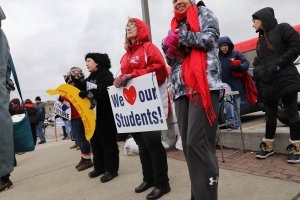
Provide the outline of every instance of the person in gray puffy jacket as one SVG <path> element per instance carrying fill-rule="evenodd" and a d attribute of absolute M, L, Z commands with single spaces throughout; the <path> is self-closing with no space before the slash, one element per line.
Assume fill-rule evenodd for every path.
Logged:
<path fill-rule="evenodd" d="M 217 200 L 217 194 L 219 171 L 217 159 L 215 153 L 215 140 L 217 128 L 217 110 L 220 93 L 222 88 L 220 64 L 218 57 L 218 50 L 219 28 L 218 21 L 212 11 L 202 5 L 197 5 L 188 0 L 173 0 L 174 14 L 171 24 L 171 31 L 163 41 L 163 49 L 168 63 L 171 68 L 171 78 L 173 99 L 184 151 L 189 171 L 191 183 L 191 200 Z"/>

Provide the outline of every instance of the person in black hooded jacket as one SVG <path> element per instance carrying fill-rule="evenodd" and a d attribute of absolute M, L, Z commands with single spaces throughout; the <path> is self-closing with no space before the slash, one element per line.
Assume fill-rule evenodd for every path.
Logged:
<path fill-rule="evenodd" d="M 260 145 L 260 150 L 256 155 L 257 158 L 266 158 L 274 153 L 273 148 L 274 136 L 276 131 L 277 121 L 277 110 L 279 99 L 281 99 L 287 111 L 290 127 L 290 144 L 287 148 L 288 152 L 288 163 L 300 163 L 300 120 L 297 107 L 297 94 L 300 90 L 300 76 L 294 64 L 295 59 L 300 55 L 300 35 L 287 23 L 278 24 L 278 23 L 275 17 L 273 8 L 267 7 L 256 12 L 252 15 L 253 19 L 253 26 L 259 34 L 259 36 L 256 48 L 257 56 L 254 60 L 253 65 L 255 66 L 254 71 L 254 76 L 259 85 L 259 93 L 264 103 L 266 114 L 266 132 L 265 137 Z"/>
<path fill-rule="evenodd" d="M 86 90 L 82 90 L 79 94 L 80 97 L 83 98 L 95 99 L 97 103 L 96 110 L 96 129 L 92 138 L 91 143 L 93 155 L 94 170 L 88 174 L 92 178 L 96 177 L 104 173 L 100 180 L 103 183 L 111 180 L 118 175 L 119 163 L 119 152 L 117 142 L 117 131 L 114 120 L 112 109 L 110 103 L 107 87 L 112 85 L 114 80 L 113 75 L 109 70 L 111 67 L 111 63 L 109 58 L 107 54 L 97 53 L 88 53 L 85 57 L 86 65 L 89 72 L 92 72 L 86 80 Z"/>

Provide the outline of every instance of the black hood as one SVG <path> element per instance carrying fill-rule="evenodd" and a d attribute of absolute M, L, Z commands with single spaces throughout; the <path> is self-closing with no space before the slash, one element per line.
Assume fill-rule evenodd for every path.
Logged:
<path fill-rule="evenodd" d="M 276 18 L 275 17 L 273 8 L 269 7 L 267 7 L 260 10 L 259 10 L 252 15 L 253 19 L 258 19 L 262 21 L 262 25 L 265 32 L 268 32 L 274 28 L 278 23 Z"/>

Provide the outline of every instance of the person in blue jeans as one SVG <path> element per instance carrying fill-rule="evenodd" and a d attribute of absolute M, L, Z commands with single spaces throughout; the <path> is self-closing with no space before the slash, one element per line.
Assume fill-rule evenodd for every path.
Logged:
<path fill-rule="evenodd" d="M 234 100 L 232 96 L 226 96 L 226 100 L 228 101 L 223 101 L 219 103 L 219 109 L 222 109 L 221 105 L 223 102 L 226 115 L 226 122 L 234 122 L 230 126 L 231 129 L 238 129 L 240 126 L 240 122 L 238 116 L 239 111 L 240 113 L 240 109 L 241 99 L 239 95 L 235 96 L 236 100 L 237 105 L 238 106 L 234 107 Z M 232 90 L 230 86 L 228 84 L 224 83 L 223 82 L 224 89 L 225 87 L 225 92 L 231 92 Z"/>
<path fill-rule="evenodd" d="M 65 129 L 64 138 L 63 137 L 64 141 L 66 139 L 70 139 L 71 137 L 71 124 L 70 120 L 66 119 L 63 119 L 64 123 L 65 127 L 64 125 Z"/>
<path fill-rule="evenodd" d="M 71 131 L 73 134 L 75 139 L 75 143 L 80 146 L 79 147 L 81 151 L 81 159 L 77 165 L 76 166 L 77 171 L 82 171 L 87 169 L 91 167 L 93 167 L 93 163 L 91 159 L 91 147 L 85 136 L 85 132 L 83 122 L 78 112 L 72 103 L 66 98 L 62 96 L 61 97 L 62 101 L 67 101 L 70 103 L 71 109 Z M 64 76 L 65 78 L 65 82 L 72 85 L 80 90 L 82 90 L 86 88 L 81 84 L 81 80 L 84 80 L 84 75 L 82 71 L 79 67 L 72 67 L 68 73 L 68 74 Z"/>
<path fill-rule="evenodd" d="M 237 100 L 237 107 L 240 108 L 241 96 L 246 96 L 246 90 L 244 86 L 242 78 L 237 75 L 243 72 L 247 72 L 250 64 L 248 60 L 243 56 L 243 54 L 235 50 L 234 49 L 234 45 L 229 37 L 225 36 L 219 38 L 218 42 L 219 46 L 219 58 L 221 65 L 222 72 L 221 77 L 223 83 L 227 83 L 230 87 L 232 91 L 238 91 L 239 93 Z M 225 105 L 225 109 L 228 110 L 228 120 L 238 119 L 237 112 L 232 112 L 233 108 L 234 109 L 232 104 L 226 103 Z M 230 127 L 233 129 L 239 128 L 240 124 L 235 123 Z"/>
<path fill-rule="evenodd" d="M 43 144 L 46 143 L 45 132 L 44 126 L 45 114 L 45 105 L 42 101 L 41 103 L 41 98 L 38 96 L 35 98 L 36 108 L 38 111 L 37 116 L 37 120 L 36 131 L 38 136 L 40 140 L 41 141 L 37 143 L 39 144 Z"/>

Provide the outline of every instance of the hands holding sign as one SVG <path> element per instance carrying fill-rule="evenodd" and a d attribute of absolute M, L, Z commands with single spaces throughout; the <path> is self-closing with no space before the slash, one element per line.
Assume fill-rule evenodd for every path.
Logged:
<path fill-rule="evenodd" d="M 113 85 L 118 88 L 122 86 L 125 87 L 127 83 L 131 78 L 132 80 L 132 75 L 130 74 L 125 74 L 121 77 L 118 77 L 114 80 Z"/>

